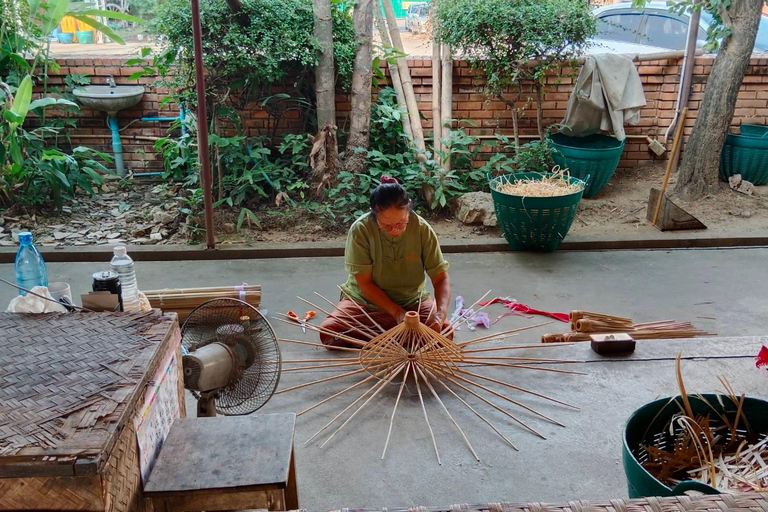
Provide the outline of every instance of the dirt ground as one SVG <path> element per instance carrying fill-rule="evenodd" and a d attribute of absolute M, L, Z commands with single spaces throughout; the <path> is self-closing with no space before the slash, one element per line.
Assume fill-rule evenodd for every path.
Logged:
<path fill-rule="evenodd" d="M 140 245 L 156 245 L 199 243 L 204 235 L 200 216 L 189 216 L 185 211 L 184 191 L 179 186 L 167 186 L 135 181 L 121 185 L 112 181 L 98 197 L 80 197 L 61 212 L 15 208 L 0 213 L 0 246 L 16 246 L 16 233 L 23 229 L 31 229 L 37 242 L 48 247 L 80 246 L 124 243 Z M 621 237 L 658 233 L 645 219 L 650 188 L 659 184 L 664 171 L 663 164 L 629 170 L 619 170 L 596 198 L 583 200 L 568 236 Z M 244 223 L 239 232 L 236 228 L 239 209 L 216 209 L 217 239 L 223 244 L 285 243 L 344 240 L 347 226 L 343 222 L 332 226 L 318 221 L 314 215 L 291 208 L 268 206 L 256 211 L 262 227 Z M 717 194 L 691 204 L 676 200 L 678 204 L 707 225 L 707 235 L 732 236 L 768 230 L 768 187 L 758 187 L 761 197 L 750 197 L 731 191 L 723 182 Z M 503 236 L 499 228 L 462 224 L 450 215 L 428 216 L 428 220 L 442 240 L 483 239 Z"/>

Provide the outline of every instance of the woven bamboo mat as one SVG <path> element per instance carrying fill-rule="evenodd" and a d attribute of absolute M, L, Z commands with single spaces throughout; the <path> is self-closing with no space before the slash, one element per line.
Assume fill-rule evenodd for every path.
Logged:
<path fill-rule="evenodd" d="M 175 322 L 173 316 L 162 316 L 155 311 L 150 313 L 77 313 L 61 315 L 34 315 L 0 314 L 0 464 L 7 460 L 46 455 L 45 460 L 90 457 L 98 457 L 106 450 L 122 413 L 130 401 L 136 399 L 138 385 L 145 376 L 147 365 Z"/>
<path fill-rule="evenodd" d="M 659 498 L 651 497 L 639 499 L 618 499 L 606 501 L 571 501 L 561 504 L 494 502 L 481 505 L 455 504 L 448 507 L 420 507 L 398 508 L 360 509 L 341 508 L 329 512 L 768 512 L 768 493 L 751 493 L 747 494 L 726 494 L 702 496 L 680 496 Z"/>

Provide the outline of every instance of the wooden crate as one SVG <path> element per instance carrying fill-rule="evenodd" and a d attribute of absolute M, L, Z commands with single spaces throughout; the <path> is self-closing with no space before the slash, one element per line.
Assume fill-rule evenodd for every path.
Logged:
<path fill-rule="evenodd" d="M 24 315 L 0 314 L 0 329 L 3 339 L 0 354 L 0 504 L 0 510 L 30 510 L 143 511 L 151 507 L 143 496 L 134 419 L 143 411 L 148 383 L 171 354 L 175 354 L 179 378 L 171 384 L 178 395 L 180 414 L 184 416 L 184 394 L 181 370 L 180 334 L 176 315 L 163 315 L 154 310 L 150 313 L 82 313 L 62 315 Z"/>

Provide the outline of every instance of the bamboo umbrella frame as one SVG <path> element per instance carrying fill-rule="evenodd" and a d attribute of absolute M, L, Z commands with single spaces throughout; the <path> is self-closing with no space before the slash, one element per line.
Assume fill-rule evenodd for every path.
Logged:
<path fill-rule="evenodd" d="M 432 398 L 442 414 L 453 424 L 462 440 L 474 457 L 480 459 L 465 431 L 450 412 L 449 405 L 457 403 L 478 418 L 502 439 L 504 444 L 517 451 L 517 448 L 500 427 L 469 402 L 474 400 L 499 412 L 527 432 L 544 439 L 544 435 L 514 413 L 515 408 L 522 410 L 526 416 L 562 427 L 562 423 L 518 399 L 508 396 L 503 390 L 512 391 L 578 411 L 577 406 L 540 392 L 471 371 L 494 367 L 575 375 L 584 373 L 552 366 L 578 362 L 550 357 L 520 357 L 496 354 L 502 351 L 542 349 L 566 345 L 497 345 L 499 341 L 545 323 L 507 330 L 457 343 L 447 337 L 452 331 L 470 320 L 472 316 L 461 316 L 439 333 L 422 324 L 416 311 L 407 312 L 404 322 L 388 330 L 377 324 L 363 308 L 359 306 L 360 314 L 337 311 L 336 318 L 348 331 L 358 333 L 365 341 L 309 323 L 298 323 L 284 315 L 278 315 L 276 320 L 322 334 L 331 335 L 352 346 L 340 347 L 282 337 L 279 341 L 346 352 L 346 356 L 292 359 L 282 359 L 282 371 L 295 372 L 327 369 L 335 372 L 328 376 L 277 390 L 279 394 L 335 381 L 358 379 L 346 387 L 297 413 L 301 416 L 360 389 L 365 390 L 305 442 L 310 443 L 326 432 L 330 432 L 320 445 L 324 447 L 357 417 L 359 413 L 391 386 L 398 386 L 381 457 L 386 456 L 396 421 L 396 415 L 401 406 L 403 391 L 409 381 L 414 385 L 438 463 L 442 462 L 427 408 L 428 399 Z M 326 314 L 330 312 L 313 302 L 299 297 L 304 303 Z M 491 401 L 489 396 L 502 400 L 506 407 Z M 315 295 L 333 307 L 333 302 L 319 294 Z M 477 305 L 487 294 L 468 309 Z"/>

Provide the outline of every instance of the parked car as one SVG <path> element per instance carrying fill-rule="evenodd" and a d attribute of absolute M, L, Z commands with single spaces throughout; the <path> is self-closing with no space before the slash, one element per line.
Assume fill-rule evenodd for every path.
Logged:
<path fill-rule="evenodd" d="M 639 48 L 642 53 L 653 53 L 668 50 L 685 50 L 689 17 L 688 13 L 681 15 L 670 12 L 665 1 L 650 1 L 643 10 L 634 9 L 629 1 L 598 7 L 592 11 L 598 19 L 598 33 L 594 41 L 596 48 L 606 51 L 626 52 L 615 46 Z M 754 49 L 756 53 L 768 53 L 768 18 L 764 14 L 761 19 Z M 712 15 L 702 10 L 697 40 L 697 46 L 702 47 L 706 40 L 708 28 L 712 22 Z"/>
<path fill-rule="evenodd" d="M 429 7 L 427 3 L 420 2 L 416 3 L 413 3 L 408 7 L 405 24 L 406 29 L 413 33 L 422 33 L 426 32 L 426 25 L 429 14 Z"/>

